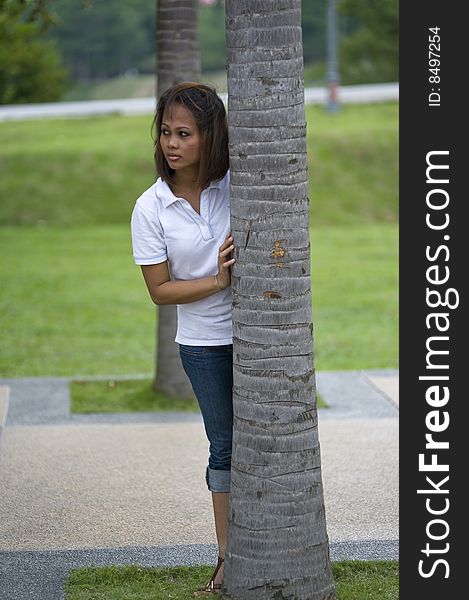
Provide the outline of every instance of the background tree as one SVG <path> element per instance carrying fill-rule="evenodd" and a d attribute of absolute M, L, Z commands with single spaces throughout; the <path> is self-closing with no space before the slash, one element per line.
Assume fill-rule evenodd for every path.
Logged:
<path fill-rule="evenodd" d="M 196 81 L 200 80 L 200 62 L 197 33 L 197 18 L 198 0 L 158 0 L 157 5 L 156 47 L 157 67 L 157 80 L 156 98 L 169 87 L 179 82 L 189 80 Z M 174 396 L 185 397 L 193 396 L 191 385 L 182 367 L 177 344 L 174 340 L 177 327 L 177 311 L 174 305 L 164 305 L 157 308 L 157 349 L 154 387 Z"/>
<path fill-rule="evenodd" d="M 316 0 L 312 3 L 311 0 L 302 0 L 301 4 L 302 8 L 302 27 L 303 49 L 303 56 L 305 64 L 325 61 L 326 52 L 326 12 L 327 0 Z"/>
<path fill-rule="evenodd" d="M 45 1 L 40 1 L 33 3 L 20 0 L 0 0 L 0 104 L 52 101 L 57 100 L 63 93 L 67 86 L 67 69 L 62 66 L 59 55 L 52 41 L 45 41 L 43 35 L 51 21 Z"/>
<path fill-rule="evenodd" d="M 234 429 L 228 543 L 223 592 L 225 598 L 235 600 L 262 600 L 282 597 L 300 600 L 331 600 L 336 598 L 330 562 L 322 483 L 315 385 L 310 266 L 309 217 L 300 0 L 226 0 L 226 19 L 231 190 L 231 226 L 235 241 L 235 263 L 232 274 L 234 365 Z"/>
<path fill-rule="evenodd" d="M 154 32 L 156 3 L 145 0 L 55 0 L 49 4 L 55 23 L 47 35 L 55 41 L 65 63 L 77 85 L 77 89 L 69 94 L 75 99 L 85 96 L 90 90 L 85 85 L 125 75 L 154 75 Z M 398 0 L 342 0 L 338 1 L 340 42 L 341 84 L 397 81 L 398 33 Z M 207 81 L 225 71 L 224 0 L 199 0 L 198 28 L 202 71 Z M 326 0 L 302 0 L 302 21 L 305 74 L 308 84 L 321 85 L 325 83 L 326 65 Z M 138 93 L 149 95 L 150 81 L 135 80 L 135 87 Z M 23 0 L 9 0 L 33 7 L 43 4 L 47 1 L 30 2 Z M 121 86 L 127 90 L 132 88 L 128 82 Z"/>
<path fill-rule="evenodd" d="M 156 35 L 157 79 L 157 98 L 167 88 L 182 81 L 199 81 L 201 69 L 198 39 L 198 0 L 157 0 Z"/>
<path fill-rule="evenodd" d="M 342 36 L 339 50 L 340 58 L 342 84 L 353 84 L 371 82 L 383 82 L 398 81 L 399 77 L 399 4 L 397 0 L 340 0 L 337 5 L 343 19 L 351 24 L 352 28 L 348 35 Z"/>
<path fill-rule="evenodd" d="M 225 70 L 225 13 L 224 2 L 221 0 L 215 0 L 211 2 L 200 0 L 199 21 L 199 42 L 201 49 L 201 67 L 203 72 L 209 72 Z"/>
<path fill-rule="evenodd" d="M 64 60 L 69 67 L 74 79 L 83 83 L 102 80 L 135 71 L 153 73 L 155 68 L 154 53 L 154 38 L 155 10 L 154 3 L 143 0 L 114 0 L 103 2 L 92 0 L 54 0 L 50 7 L 54 12 L 55 26 L 50 30 L 50 35 L 57 43 Z"/>

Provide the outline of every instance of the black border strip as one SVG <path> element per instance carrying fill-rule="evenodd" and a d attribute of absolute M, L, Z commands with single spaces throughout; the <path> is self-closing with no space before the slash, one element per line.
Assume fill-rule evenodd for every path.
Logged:
<path fill-rule="evenodd" d="M 466 468 L 458 468 L 458 458 L 468 453 L 462 445 L 467 393 L 464 384 L 466 348 L 463 322 L 467 280 L 464 208 L 467 196 L 463 186 L 466 150 L 463 138 L 467 129 L 467 112 L 463 95 L 466 28 L 461 4 L 429 0 L 423 3 L 400 2 L 400 355 L 400 597 L 404 599 L 421 597 L 430 600 L 458 596 L 455 589 L 462 585 L 462 563 L 465 558 L 462 511 L 465 496 L 461 488 Z M 441 596 L 454 591 L 454 596 Z"/>

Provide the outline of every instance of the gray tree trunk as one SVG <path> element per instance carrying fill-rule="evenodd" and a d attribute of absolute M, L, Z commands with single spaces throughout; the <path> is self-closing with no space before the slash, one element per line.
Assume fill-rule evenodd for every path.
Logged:
<path fill-rule="evenodd" d="M 228 79 L 228 106 L 231 178 L 231 227 L 234 237 L 236 262 L 232 270 L 234 361 L 234 430 L 228 541 L 222 594 L 224 599 L 243 600 L 285 599 L 298 600 L 329 600 L 337 598 L 331 571 L 323 492 L 316 403 L 310 265 L 309 213 L 300 0 L 226 0 L 226 24 Z"/>
<path fill-rule="evenodd" d="M 157 65 L 156 98 L 170 86 L 183 81 L 200 81 L 200 55 L 198 41 L 197 19 L 198 11 L 198 0 L 157 0 L 156 45 Z"/>
<path fill-rule="evenodd" d="M 200 77 L 200 58 L 197 33 L 197 20 L 198 0 L 157 0 L 156 45 L 157 68 L 156 77 L 156 98 L 169 87 L 181 81 L 198 81 Z M 179 356 L 178 346 L 174 341 L 177 325 L 176 305 L 158 306 L 157 347 L 154 388 L 163 391 L 172 396 L 185 397 L 192 397 L 193 393 L 190 383 L 182 367 Z"/>

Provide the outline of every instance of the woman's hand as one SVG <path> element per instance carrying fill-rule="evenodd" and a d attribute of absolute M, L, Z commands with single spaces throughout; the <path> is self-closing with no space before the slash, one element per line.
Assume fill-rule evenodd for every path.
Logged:
<path fill-rule="evenodd" d="M 230 232 L 219 249 L 218 262 L 218 271 L 216 278 L 220 290 L 224 290 L 230 285 L 231 279 L 230 266 L 236 262 L 234 258 L 230 259 L 231 252 L 234 248 L 233 239 Z"/>

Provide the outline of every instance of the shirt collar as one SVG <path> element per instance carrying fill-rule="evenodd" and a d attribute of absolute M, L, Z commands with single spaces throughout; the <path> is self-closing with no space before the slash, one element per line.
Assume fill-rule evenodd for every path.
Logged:
<path fill-rule="evenodd" d="M 165 208 L 179 199 L 175 196 L 171 190 L 168 184 L 159 177 L 156 182 L 156 192 L 157 196 L 161 199 L 162 203 Z M 220 189 L 224 189 L 228 181 L 229 174 L 228 172 L 223 178 L 216 180 L 212 181 L 207 189 L 214 188 Z"/>
<path fill-rule="evenodd" d="M 161 199 L 162 203 L 165 208 L 174 202 L 178 199 L 173 193 L 170 188 L 168 184 L 159 177 L 156 182 L 156 195 Z"/>

